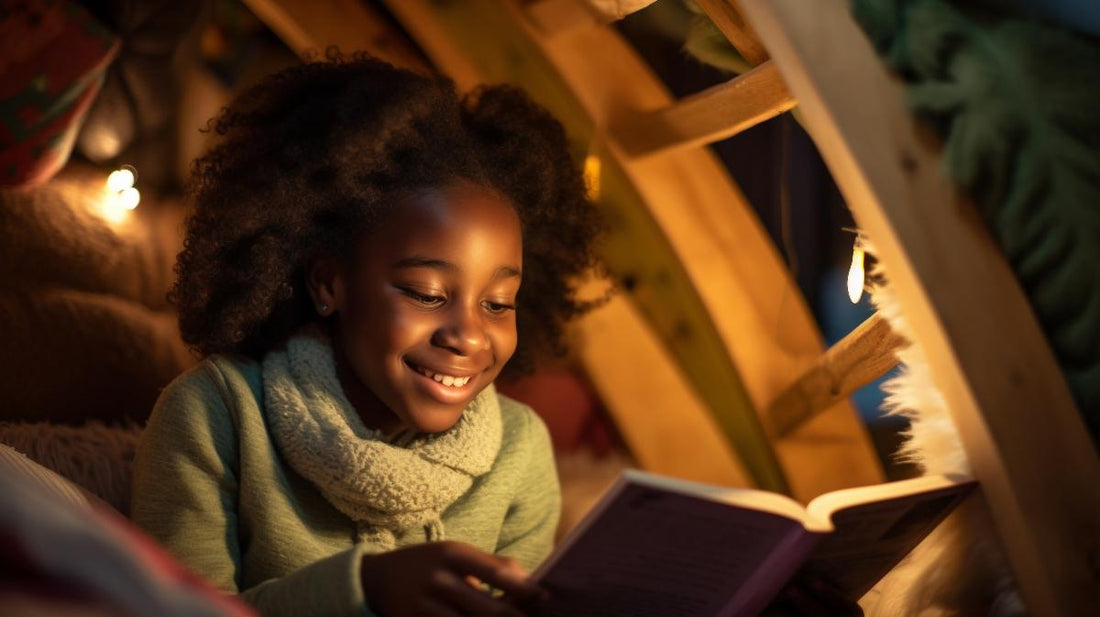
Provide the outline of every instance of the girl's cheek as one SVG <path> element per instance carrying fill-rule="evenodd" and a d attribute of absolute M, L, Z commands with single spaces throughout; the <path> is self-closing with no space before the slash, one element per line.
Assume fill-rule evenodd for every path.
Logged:
<path fill-rule="evenodd" d="M 434 326 L 434 321 L 430 315 L 414 309 L 399 310 L 400 308 L 390 315 L 389 322 L 390 326 L 389 339 L 393 346 L 408 346 L 416 343 L 421 339 L 429 339 Z"/>

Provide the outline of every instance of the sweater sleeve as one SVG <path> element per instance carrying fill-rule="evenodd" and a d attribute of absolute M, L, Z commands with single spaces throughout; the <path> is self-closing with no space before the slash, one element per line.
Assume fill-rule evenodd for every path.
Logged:
<path fill-rule="evenodd" d="M 359 546 L 331 556 L 281 578 L 268 580 L 248 590 L 240 590 L 242 555 L 237 515 L 238 475 L 238 437 L 231 410 L 232 400 L 222 374 L 212 363 L 206 362 L 169 384 L 160 397 L 150 417 L 135 456 L 131 516 L 134 521 L 187 566 L 224 591 L 239 594 L 265 617 L 305 615 L 342 616 L 346 615 L 369 616 L 359 580 L 359 568 L 365 547 Z"/>
<path fill-rule="evenodd" d="M 531 409 L 526 409 L 526 438 L 529 455 L 516 495 L 505 519 L 499 537 L 496 554 L 514 557 L 527 571 L 533 571 L 551 552 L 561 509 L 561 495 L 552 446 L 548 431 L 539 417 Z"/>

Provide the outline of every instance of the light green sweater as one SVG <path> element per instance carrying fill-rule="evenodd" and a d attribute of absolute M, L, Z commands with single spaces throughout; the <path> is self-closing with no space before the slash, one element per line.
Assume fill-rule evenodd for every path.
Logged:
<path fill-rule="evenodd" d="M 330 505 L 311 483 L 297 474 L 279 455 L 264 417 L 262 366 L 256 361 L 215 355 L 173 381 L 161 395 L 150 418 L 136 456 L 131 518 L 188 566 L 225 591 L 239 593 L 265 616 L 304 616 L 372 615 L 358 579 L 362 555 L 381 550 L 368 544 L 355 545 L 356 523 Z M 549 553 L 560 511 L 560 493 L 548 434 L 542 421 L 527 407 L 501 395 L 503 435 L 500 451 L 490 472 L 476 479 L 470 490 L 444 512 L 442 517 L 447 539 L 467 543 L 487 552 L 511 556 L 531 570 Z M 415 529 L 396 539 L 398 547 L 425 542 L 424 530 Z"/>

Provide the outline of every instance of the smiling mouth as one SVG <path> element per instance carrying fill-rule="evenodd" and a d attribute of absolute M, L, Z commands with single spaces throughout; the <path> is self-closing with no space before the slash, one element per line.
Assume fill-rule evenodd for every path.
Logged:
<path fill-rule="evenodd" d="M 459 389 L 468 384 L 474 375 L 458 376 L 435 372 L 415 364 L 406 358 L 404 361 L 407 366 L 416 372 L 447 387 Z"/>

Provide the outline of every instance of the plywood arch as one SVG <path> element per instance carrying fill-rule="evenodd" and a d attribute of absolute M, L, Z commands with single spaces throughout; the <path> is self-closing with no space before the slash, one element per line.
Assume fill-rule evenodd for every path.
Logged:
<path fill-rule="evenodd" d="M 579 152 L 601 157 L 603 205 L 619 224 L 610 239 L 609 262 L 636 282 L 618 319 L 580 325 L 592 351 L 619 348 L 617 371 L 607 370 L 608 357 L 582 351 L 581 356 L 639 460 L 648 468 L 690 478 L 735 484 L 752 483 L 807 499 L 830 489 L 882 481 L 881 469 L 862 426 L 846 399 L 771 444 L 757 416 L 822 355 L 823 343 L 808 308 L 773 245 L 728 173 L 705 148 L 685 148 L 644 156 L 630 156 L 608 130 L 623 120 L 660 112 L 675 102 L 615 30 L 595 22 L 550 37 L 532 25 L 519 2 L 492 0 L 445 2 L 397 0 L 385 3 L 433 62 L 466 90 L 481 82 L 514 82 L 522 86 L 563 121 Z M 664 404 L 655 409 L 636 393 L 647 375 L 675 372 Z M 249 4 L 276 4 L 284 16 L 333 9 L 339 2 L 303 3 L 292 0 L 249 0 Z M 302 40 L 325 41 L 324 33 L 305 38 L 301 25 L 319 20 L 303 18 L 291 30 Z M 633 344 L 642 339 L 661 342 L 643 355 Z M 667 428 L 676 424 L 684 433 L 669 441 Z"/>
<path fill-rule="evenodd" d="M 815 323 L 781 259 L 741 193 L 717 160 L 706 149 L 690 148 L 638 158 L 627 155 L 607 131 L 618 119 L 666 109 L 674 101 L 630 47 L 611 28 L 595 24 L 547 37 L 531 24 L 519 3 L 485 1 L 440 3 L 394 1 L 386 4 L 444 71 L 450 54 L 462 55 L 461 65 L 475 66 L 478 81 L 509 81 L 521 84 L 561 119 L 573 137 L 604 160 L 603 192 L 619 196 L 616 204 L 603 204 L 631 228 L 612 241 L 609 256 L 613 266 L 635 268 L 637 285 L 630 298 L 665 345 L 757 479 L 770 483 L 748 449 L 761 439 L 760 428 L 734 424 L 729 402 L 739 381 L 746 395 L 740 409 L 756 416 L 824 350 Z M 830 488 L 881 481 L 881 471 L 861 425 L 846 400 L 772 445 L 794 495 L 808 498 Z M 654 253 L 662 242 L 669 247 L 680 273 L 657 255 L 649 263 L 638 247 Z M 620 424 L 644 423 L 646 410 L 629 410 Z"/>
<path fill-rule="evenodd" d="M 937 387 L 943 392 L 975 474 L 980 483 L 1031 614 L 1044 616 L 1091 615 L 1100 612 L 1100 460 L 1053 354 L 1010 267 L 977 215 L 976 208 L 941 174 L 939 149 L 905 108 L 901 82 L 889 74 L 850 15 L 846 0 L 818 0 L 811 6 L 801 0 L 738 0 L 801 106 L 806 125 L 860 225 L 872 237 L 910 326 L 928 355 Z"/>

